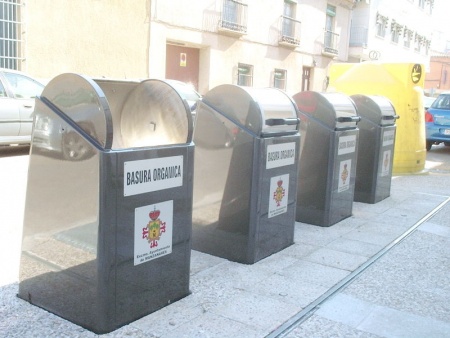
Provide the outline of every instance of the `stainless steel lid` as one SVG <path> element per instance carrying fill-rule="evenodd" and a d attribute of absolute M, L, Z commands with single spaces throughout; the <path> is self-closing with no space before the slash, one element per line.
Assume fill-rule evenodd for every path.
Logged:
<path fill-rule="evenodd" d="M 225 84 L 216 87 L 212 89 L 203 96 L 203 103 L 204 103 L 242 127 L 259 136 L 266 136 L 276 134 L 290 133 L 298 131 L 298 121 L 296 107 L 292 100 L 287 94 L 280 90 L 273 88 L 262 88 L 244 87 L 233 85 Z"/>
<path fill-rule="evenodd" d="M 186 102 L 174 88 L 164 81 L 150 79 L 142 81 L 115 80 L 103 79 L 93 80 L 81 75 L 68 73 L 57 76 L 44 88 L 41 98 L 44 102 L 59 111 L 68 121 L 72 120 L 76 128 L 78 127 L 95 140 L 99 146 L 105 149 L 116 149 L 187 143 L 192 142 L 192 119 L 190 109 Z"/>
<path fill-rule="evenodd" d="M 138 84 L 134 90 L 132 90 L 124 102 L 121 114 L 120 122 L 122 142 L 124 148 L 187 143 L 190 142 L 192 137 L 192 122 L 190 110 L 178 93 L 169 85 L 163 81 L 155 80 L 147 80 Z"/>
<path fill-rule="evenodd" d="M 294 95 L 293 98 L 300 112 L 317 120 L 331 129 L 349 129 L 356 128 L 360 118 L 357 112 L 354 102 L 346 95 L 339 93 L 322 93 L 311 91 L 306 91 L 304 92 L 300 92 Z"/>
<path fill-rule="evenodd" d="M 364 119 L 368 120 L 377 125 L 384 126 L 394 125 L 399 117 L 396 113 L 395 109 L 390 100 L 384 96 L 372 95 L 352 95 L 351 97 L 355 103 L 357 108 L 358 114 Z"/>
<path fill-rule="evenodd" d="M 99 146 L 105 149 L 111 149 L 113 137 L 113 133 L 112 118 L 110 109 L 104 93 L 94 81 L 81 75 L 68 73 L 59 75 L 50 81 L 45 87 L 40 97 L 45 103 L 55 107 L 66 116 L 70 118 L 77 125 L 95 140 L 97 141 Z"/>

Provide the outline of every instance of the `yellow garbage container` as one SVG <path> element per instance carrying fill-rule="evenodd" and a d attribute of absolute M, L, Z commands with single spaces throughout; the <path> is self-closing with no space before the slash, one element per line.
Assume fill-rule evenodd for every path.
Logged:
<path fill-rule="evenodd" d="M 400 118 L 397 122 L 393 167 L 393 174 L 410 173 L 417 173 L 424 169 L 426 157 L 425 140 L 425 127 L 423 105 L 424 66 L 420 64 L 406 63 L 390 63 L 365 62 L 356 64 L 346 63 L 337 63 L 330 66 L 329 79 L 330 77 L 328 92 L 340 92 L 350 95 L 360 94 L 369 95 L 381 95 L 387 97 L 392 103 Z"/>

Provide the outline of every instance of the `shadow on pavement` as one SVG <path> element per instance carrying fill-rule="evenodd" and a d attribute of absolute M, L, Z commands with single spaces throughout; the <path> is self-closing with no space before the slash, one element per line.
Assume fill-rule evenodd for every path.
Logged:
<path fill-rule="evenodd" d="M 28 145 L 18 145 L 16 146 L 0 146 L 0 157 L 6 157 L 15 156 L 28 155 L 30 150 L 30 146 Z"/>

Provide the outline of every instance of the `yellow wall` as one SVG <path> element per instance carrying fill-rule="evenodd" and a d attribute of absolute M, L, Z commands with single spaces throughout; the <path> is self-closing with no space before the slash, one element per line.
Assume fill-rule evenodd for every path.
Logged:
<path fill-rule="evenodd" d="M 22 68 L 28 73 L 38 78 L 45 79 L 50 79 L 59 74 L 67 72 L 75 72 L 94 77 L 105 76 L 109 78 L 146 78 L 148 73 L 149 13 L 150 0 L 131 0 L 126 2 L 119 0 L 87 0 L 65 1 L 41 0 L 28 0 L 26 4 L 26 20 L 27 24 L 24 35 L 26 42 L 26 61 Z"/>

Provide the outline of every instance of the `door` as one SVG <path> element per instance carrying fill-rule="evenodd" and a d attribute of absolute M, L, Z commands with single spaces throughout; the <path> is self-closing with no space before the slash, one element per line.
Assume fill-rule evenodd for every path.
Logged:
<path fill-rule="evenodd" d="M 181 81 L 193 85 L 196 90 L 198 90 L 199 64 L 199 49 L 168 44 L 166 46 L 166 79 L 171 79 Z"/>
<path fill-rule="evenodd" d="M 0 137 L 11 136 L 18 136 L 20 131 L 20 118 L 19 109 L 15 99 L 9 96 L 4 85 L 4 80 L 0 75 Z"/>
<path fill-rule="evenodd" d="M 310 84 L 311 68 L 309 67 L 303 67 L 302 78 L 302 91 L 306 91 L 310 90 Z"/>
<path fill-rule="evenodd" d="M 2 74 L 4 75 L 4 85 L 9 97 L 12 102 L 11 106 L 14 105 L 16 111 L 14 114 L 20 124 L 18 135 L 23 136 L 27 136 L 31 135 L 33 118 L 34 105 L 36 96 L 40 95 L 43 89 L 43 85 L 31 78 L 21 74 L 6 71 Z"/>

